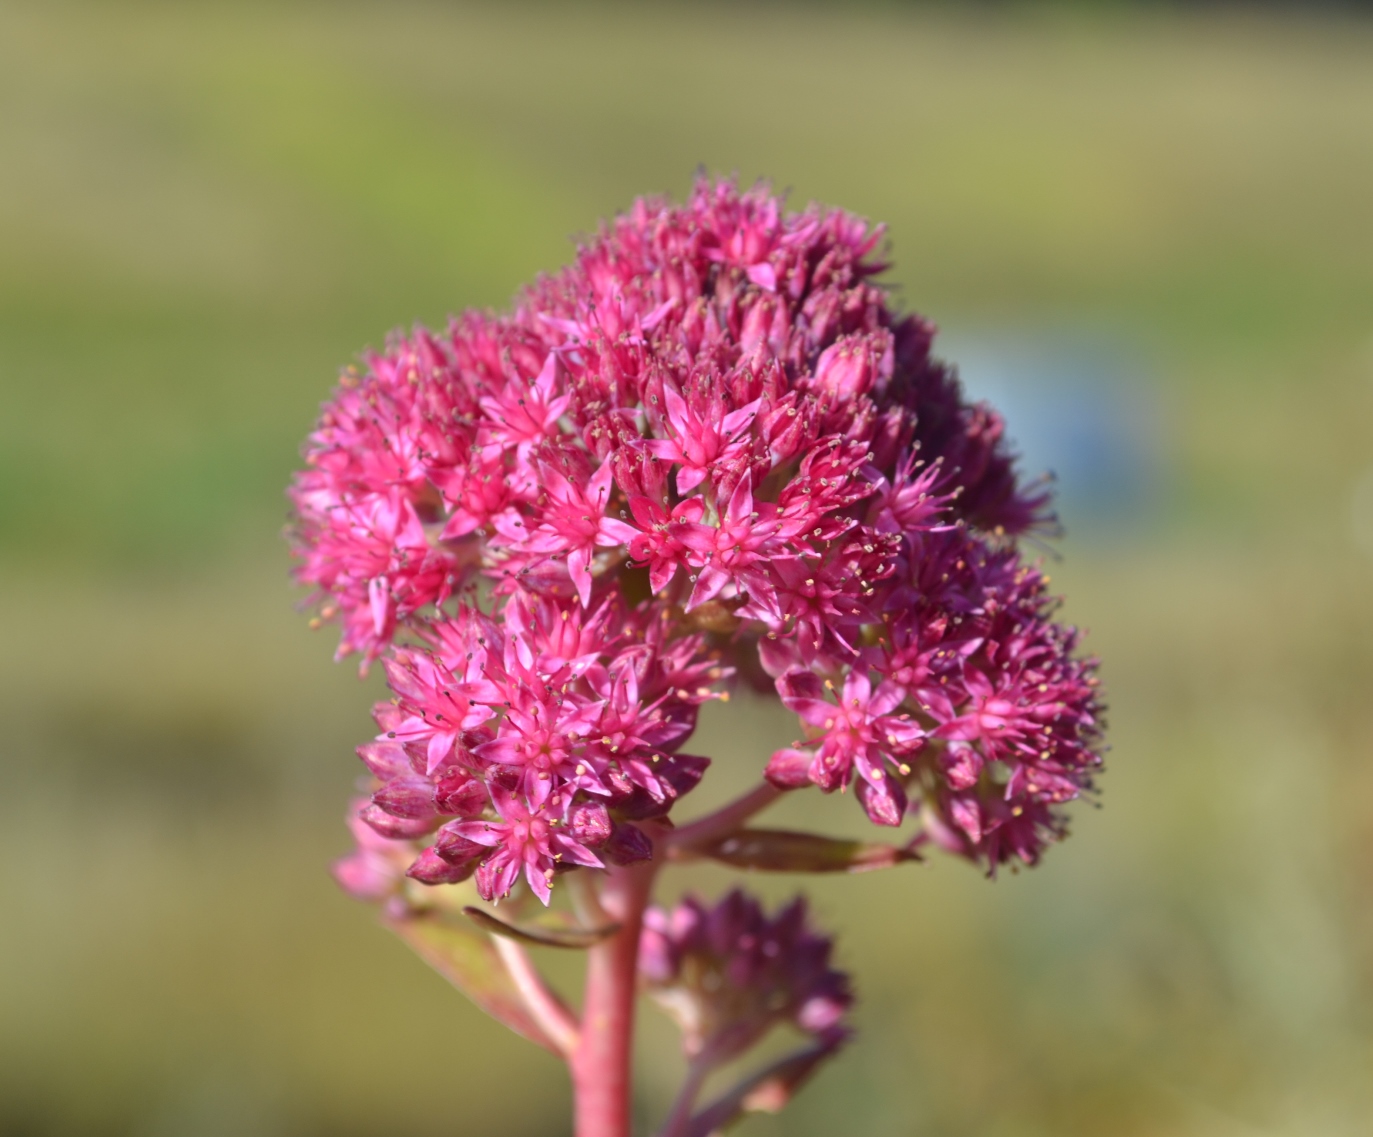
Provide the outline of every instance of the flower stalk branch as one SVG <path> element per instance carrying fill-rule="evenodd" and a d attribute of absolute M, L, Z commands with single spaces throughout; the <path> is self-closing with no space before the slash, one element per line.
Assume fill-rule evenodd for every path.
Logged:
<path fill-rule="evenodd" d="M 785 792 L 769 782 L 764 782 L 717 810 L 666 835 L 662 843 L 669 854 L 691 850 L 695 847 L 708 845 L 735 832 L 745 823 L 779 799 Z"/>
<path fill-rule="evenodd" d="M 573 1013 L 556 993 L 551 990 L 522 945 L 507 936 L 491 935 L 494 946 L 531 1015 L 566 1060 L 570 1060 L 578 1050 L 580 1039 L 579 1025 Z"/>
<path fill-rule="evenodd" d="M 702 1056 L 698 1055 L 690 1061 L 683 1081 L 657 1137 L 685 1137 L 696 1102 L 712 1070 L 712 1065 Z"/>

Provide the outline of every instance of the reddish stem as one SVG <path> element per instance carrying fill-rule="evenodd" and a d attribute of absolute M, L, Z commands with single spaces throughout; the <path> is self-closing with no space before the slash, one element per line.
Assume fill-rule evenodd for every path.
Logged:
<path fill-rule="evenodd" d="M 735 832 L 748 820 L 780 798 L 785 791 L 765 781 L 714 812 L 670 832 L 663 840 L 670 850 L 686 850 L 697 844 L 706 844 Z"/>
<path fill-rule="evenodd" d="M 570 1064 L 575 1094 L 575 1137 L 631 1137 L 631 1066 L 637 983 L 637 960 L 643 913 L 649 899 L 657 866 L 657 859 L 632 866 L 610 869 L 600 900 L 607 913 L 621 926 L 616 934 L 589 949 L 580 1042 Z"/>
<path fill-rule="evenodd" d="M 492 935 L 493 944 L 532 1016 L 544 1032 L 565 1058 L 570 1060 L 578 1045 L 578 1028 L 575 1018 L 562 1000 L 550 989 L 522 946 L 511 939 L 500 935 Z"/>

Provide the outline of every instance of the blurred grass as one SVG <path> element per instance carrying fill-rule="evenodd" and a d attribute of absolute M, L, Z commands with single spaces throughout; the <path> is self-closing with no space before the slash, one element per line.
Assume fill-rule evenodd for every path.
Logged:
<path fill-rule="evenodd" d="M 903 297 L 956 334 L 1104 330 L 1148 360 L 1167 416 L 1167 507 L 1112 543 L 1070 540 L 1054 576 L 1107 664 L 1114 746 L 1103 812 L 1079 809 L 1078 833 L 1039 870 L 988 884 L 954 863 L 814 885 L 863 993 L 861 1041 L 787 1116 L 746 1126 L 761 1135 L 1364 1134 L 1373 1111 L 1373 699 L 1373 569 L 1348 539 L 1348 494 L 1373 457 L 1373 29 L 1354 17 L 756 6 L 87 5 L 0 3 L 0 697 L 7 774 L 0 821 L 0 1134 L 563 1133 L 564 1076 L 550 1059 L 503 1035 L 336 893 L 323 868 L 345 840 L 339 823 L 370 698 L 292 613 L 277 530 L 296 449 L 337 368 L 392 326 L 506 299 L 518 283 L 567 260 L 567 237 L 649 189 L 683 192 L 698 161 L 889 220 Z M 786 720 L 737 702 L 704 723 L 699 748 L 721 759 L 711 796 L 748 777 Z M 668 1091 L 669 1034 L 649 1027 L 645 1107 Z M 851 802 L 787 803 L 835 831 L 856 825 Z"/>

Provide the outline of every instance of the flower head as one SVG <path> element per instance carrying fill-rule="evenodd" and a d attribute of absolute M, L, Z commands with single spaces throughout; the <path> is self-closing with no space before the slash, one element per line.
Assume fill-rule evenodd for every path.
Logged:
<path fill-rule="evenodd" d="M 681 753 L 701 704 L 734 672 L 771 675 L 806 735 L 771 768 L 774 780 L 837 792 L 850 788 L 873 821 L 894 826 L 913 813 L 940 844 L 993 866 L 1012 855 L 1029 862 L 1063 828 L 1059 807 L 1088 788 L 1099 759 L 1099 708 L 1092 663 L 1078 658 L 1075 633 L 1054 622 L 1043 576 L 1018 558 L 1016 536 L 1053 527 L 1045 489 L 1021 484 L 998 415 L 965 399 L 954 373 L 932 356 L 933 325 L 895 310 L 879 282 L 881 230 L 837 209 L 787 210 L 768 189 L 702 179 L 684 206 L 646 197 L 584 244 L 572 266 L 529 287 L 507 314 L 466 314 L 442 332 L 398 336 L 343 379 L 310 438 L 292 492 L 297 573 L 341 631 L 339 652 L 383 657 L 396 700 L 365 758 L 376 780 L 366 823 L 387 839 L 415 840 L 442 827 L 481 847 L 474 872 L 493 897 L 522 877 L 542 896 L 555 873 L 597 860 L 596 832 L 620 849 L 652 846 L 634 824 L 666 814 L 700 777 L 706 761 Z M 592 842 L 564 843 L 575 816 Z"/>

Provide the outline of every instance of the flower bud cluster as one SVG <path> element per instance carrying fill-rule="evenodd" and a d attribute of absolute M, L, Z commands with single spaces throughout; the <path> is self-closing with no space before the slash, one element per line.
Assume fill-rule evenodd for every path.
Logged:
<path fill-rule="evenodd" d="M 711 907 L 690 896 L 670 910 L 651 908 L 646 912 L 639 957 L 640 976 L 650 993 L 679 1022 L 687 1055 L 718 1065 L 733 1060 L 757 1042 L 776 1025 L 786 1023 L 836 1046 L 849 1035 L 843 1020 L 853 1001 L 848 976 L 830 966 L 832 941 L 808 927 L 806 901 L 799 897 L 770 919 L 756 900 L 736 888 Z"/>
<path fill-rule="evenodd" d="M 1075 634 L 1054 622 L 1045 577 L 1019 560 L 1013 538 L 1051 522 L 1046 491 L 1019 485 L 998 415 L 965 400 L 954 374 L 931 356 L 932 325 L 894 312 L 877 278 L 882 231 L 836 209 L 787 213 L 769 191 L 702 180 L 685 206 L 645 198 L 583 246 L 571 267 L 530 287 L 508 315 L 466 314 L 443 332 L 398 336 L 343 379 L 306 446 L 306 466 L 292 488 L 297 573 L 341 631 L 340 652 L 382 659 L 397 702 L 379 713 L 380 737 L 361 752 L 378 783 L 365 818 L 382 836 L 430 840 L 411 875 L 437 881 L 473 871 L 485 894 L 501 896 L 521 871 L 541 896 L 559 868 L 648 852 L 632 822 L 665 810 L 700 777 L 703 761 L 679 755 L 700 705 L 733 670 L 774 685 L 802 722 L 806 737 L 773 758 L 767 775 L 780 785 L 849 788 L 875 823 L 895 825 L 913 811 L 942 845 L 992 866 L 1014 855 L 1030 863 L 1063 826 L 1055 807 L 1087 789 L 1098 762 L 1098 705 L 1092 663 L 1075 657 Z"/>

